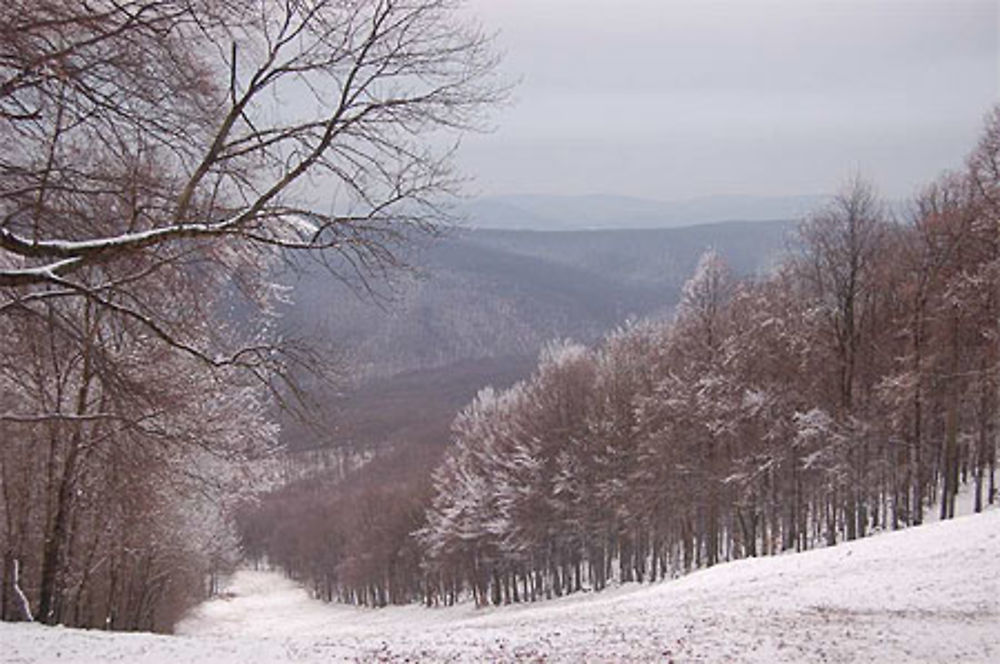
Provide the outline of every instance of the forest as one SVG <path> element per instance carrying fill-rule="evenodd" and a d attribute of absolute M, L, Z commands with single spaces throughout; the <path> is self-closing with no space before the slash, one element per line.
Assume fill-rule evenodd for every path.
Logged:
<path fill-rule="evenodd" d="M 269 0 L 9 0 L 0 5 L 0 353 L 0 619 L 107 629 L 169 631 L 182 614 L 214 591 L 220 573 L 232 569 L 240 555 L 231 525 L 233 508 L 280 476 L 280 413 L 308 420 L 309 388 L 336 381 L 336 357 L 279 324 L 290 272 L 303 263 L 316 264 L 329 278 L 362 284 L 401 268 L 400 248 L 448 223 L 447 205 L 460 180 L 451 166 L 451 140 L 479 128 L 489 110 L 505 97 L 490 40 L 478 25 L 458 19 L 452 0 L 273 2 Z"/>
<path fill-rule="evenodd" d="M 480 605 L 530 601 L 626 582 L 651 582 L 737 558 L 800 551 L 921 524 L 928 510 L 943 519 L 953 517 L 959 487 L 969 486 L 975 512 L 997 501 L 997 379 L 1000 265 L 1000 112 L 993 113 L 964 170 L 946 174 L 924 188 L 901 212 L 892 210 L 863 178 L 855 178 L 797 228 L 785 260 L 770 273 L 737 280 L 716 251 L 704 253 L 671 320 L 628 323 L 592 347 L 558 339 L 545 347 L 531 376 L 506 389 L 486 388 L 456 416 L 445 455 L 387 454 L 346 479 L 330 473 L 288 485 L 240 511 L 237 522 L 247 554 L 311 585 L 319 597 L 371 606 L 399 603 L 451 604 L 471 595 Z"/>
<path fill-rule="evenodd" d="M 673 316 L 628 322 L 602 339 L 551 340 L 526 378 L 481 390 L 434 445 L 411 445 L 395 426 L 391 444 L 308 449 L 311 467 L 286 454 L 289 429 L 329 435 L 329 403 L 351 371 L 341 349 L 282 318 L 304 264 L 363 297 L 410 276 L 407 251 L 439 236 L 455 221 L 454 200 L 466 184 L 453 159 L 462 137 L 489 128 L 491 112 L 511 99 L 492 37 L 453 0 L 8 0 L 0 4 L 0 502 L 0 620 L 114 630 L 170 631 L 185 613 L 219 590 L 220 580 L 242 565 L 272 566 L 307 586 L 318 598 L 366 606 L 412 603 L 440 606 L 471 598 L 479 605 L 532 601 L 622 583 L 655 581 L 737 558 L 812 548 L 920 524 L 927 509 L 953 517 L 959 487 L 969 486 L 976 511 L 996 502 L 1000 257 L 1000 110 L 993 111 L 964 168 L 929 184 L 902 210 L 881 200 L 874 185 L 857 176 L 803 222 L 780 265 L 740 277 L 710 247 L 683 288 Z M 457 293 L 470 264 L 522 265 L 521 278 L 556 275 L 551 301 L 587 313 L 589 335 L 608 313 L 565 297 L 597 285 L 605 302 L 648 307 L 657 285 L 598 278 L 482 245 L 448 284 Z M 496 334 L 490 314 L 540 306 L 523 296 L 453 318 Z M 433 347 L 417 366 L 392 357 L 395 368 L 433 371 L 446 354 Z M 528 325 L 508 340 L 515 356 L 540 328 Z M 554 234 L 535 249 L 550 259 L 560 245 Z M 402 335 L 370 339 L 369 349 L 391 348 Z M 358 431 L 378 431 L 382 423 L 354 415 Z M 412 435 L 437 435 L 435 427 L 416 421 Z M 477 347 L 479 335 L 454 346 Z"/>

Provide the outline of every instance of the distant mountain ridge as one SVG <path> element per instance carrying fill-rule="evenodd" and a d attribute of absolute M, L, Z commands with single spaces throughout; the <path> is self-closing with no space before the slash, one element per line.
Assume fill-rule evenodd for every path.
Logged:
<path fill-rule="evenodd" d="M 731 221 L 797 220 L 824 204 L 830 198 L 825 195 L 774 196 L 723 195 L 699 197 L 684 200 L 666 201 L 611 195 L 562 196 L 553 195 L 526 194 L 486 196 L 469 201 L 459 209 L 470 228 L 520 230 L 575 230 L 671 228 Z"/>
<path fill-rule="evenodd" d="M 381 308 L 319 270 L 301 274 L 283 320 L 290 338 L 311 334 L 338 348 L 351 360 L 352 373 L 365 379 L 330 407 L 339 426 L 339 435 L 325 443 L 282 433 L 294 448 L 410 440 L 415 443 L 443 443 L 454 412 L 486 384 L 506 385 L 529 374 L 541 345 L 555 338 L 569 338 L 590 344 L 629 318 L 668 316 L 702 253 L 711 247 L 720 253 L 737 275 L 766 273 L 780 258 L 794 221 L 734 222 L 662 229 L 567 231 L 467 230 L 442 239 L 409 259 L 420 271 L 397 284 L 396 299 Z"/>
<path fill-rule="evenodd" d="M 766 271 L 779 257 L 793 222 L 734 222 L 667 229 L 560 231 L 469 230 L 441 239 L 410 259 L 419 272 L 397 283 L 394 301 L 381 308 L 334 281 L 323 272 L 305 273 L 295 286 L 292 305 L 285 315 L 285 322 L 298 332 L 318 333 L 350 353 L 366 374 L 378 375 L 443 366 L 456 361 L 488 357 L 534 355 L 543 342 L 562 336 L 590 343 L 627 319 L 669 313 L 701 254 L 711 247 L 721 254 L 736 274 L 746 275 Z"/>

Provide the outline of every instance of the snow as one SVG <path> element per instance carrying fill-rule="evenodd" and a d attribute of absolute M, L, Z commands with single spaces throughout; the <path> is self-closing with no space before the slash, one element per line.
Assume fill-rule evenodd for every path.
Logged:
<path fill-rule="evenodd" d="M 236 214 L 211 224 L 197 223 L 175 224 L 146 230 L 123 233 L 116 236 L 109 236 L 84 240 L 64 240 L 58 239 L 43 241 L 33 241 L 19 236 L 5 228 L 0 228 L 0 238 L 13 252 L 25 255 L 57 256 L 68 257 L 72 260 L 81 254 L 105 251 L 116 248 L 140 245 L 144 245 L 164 237 L 184 235 L 215 234 L 222 232 L 242 219 L 240 214 Z"/>
<path fill-rule="evenodd" d="M 274 573 L 241 571 L 230 580 L 227 596 L 204 603 L 178 626 L 178 636 L 103 633 L 19 624 L 0 624 L 0 660 L 7 662 L 137 662 L 151 664 L 186 662 L 238 663 L 362 661 L 413 662 L 543 661 L 548 662 L 624 661 L 697 662 L 1000 662 L 1000 510 L 995 510 L 805 553 L 739 561 L 652 586 L 632 584 L 598 594 L 580 594 L 544 603 L 478 610 L 468 605 L 444 609 L 427 609 L 416 606 L 369 610 L 324 604 L 310 598 L 302 588 Z"/>

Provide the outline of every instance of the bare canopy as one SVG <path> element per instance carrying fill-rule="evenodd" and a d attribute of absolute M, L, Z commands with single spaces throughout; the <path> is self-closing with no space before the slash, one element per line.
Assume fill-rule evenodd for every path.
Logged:
<path fill-rule="evenodd" d="M 200 280 L 234 277 L 256 297 L 264 286 L 251 277 L 278 250 L 334 250 L 362 274 L 394 261 L 392 248 L 412 230 L 429 231 L 442 219 L 441 197 L 458 183 L 440 133 L 477 128 L 484 109 L 504 96 L 492 76 L 496 60 L 482 31 L 458 18 L 453 0 L 95 0 L 85 3 L 62 0 L 12 0 L 0 8 L 0 186 L 0 313 L 26 309 L 46 300 L 80 296 L 135 321 L 176 346 L 198 353 L 142 293 L 142 283 L 163 270 L 198 264 Z"/>

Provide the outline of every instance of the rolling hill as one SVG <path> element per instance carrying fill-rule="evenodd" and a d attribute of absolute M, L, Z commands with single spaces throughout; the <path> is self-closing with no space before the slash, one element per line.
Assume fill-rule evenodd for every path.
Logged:
<path fill-rule="evenodd" d="M 292 447 L 314 447 L 318 445 L 375 444 L 379 436 L 397 441 L 406 436 L 424 441 L 445 434 L 454 412 L 486 384 L 506 385 L 528 374 L 543 343 L 562 337 L 590 344 L 629 318 L 668 317 L 700 255 L 711 247 L 724 256 L 736 274 L 749 275 L 769 270 L 783 250 L 793 222 L 731 222 L 678 228 L 556 232 L 473 229 L 454 233 L 410 258 L 417 271 L 396 281 L 389 301 L 372 301 L 321 271 L 303 271 L 294 283 L 293 300 L 283 317 L 289 335 L 309 335 L 337 348 L 349 361 L 351 373 L 361 378 L 329 406 L 340 425 L 326 440 L 313 440 L 294 426 L 285 427 Z"/>
<path fill-rule="evenodd" d="M 636 228 L 662 229 L 738 220 L 753 221 L 800 218 L 826 201 L 829 197 L 820 195 L 778 196 L 719 195 L 698 197 L 684 200 L 664 201 L 624 196 L 600 195 L 566 196 L 521 194 L 480 197 L 469 202 L 462 209 L 471 226 L 476 228 L 550 230 L 555 231 Z"/>

